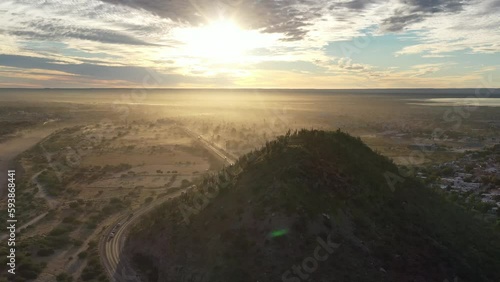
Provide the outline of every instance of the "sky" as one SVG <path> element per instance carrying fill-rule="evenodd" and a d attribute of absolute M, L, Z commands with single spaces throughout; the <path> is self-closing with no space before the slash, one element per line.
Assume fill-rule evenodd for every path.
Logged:
<path fill-rule="evenodd" d="M 500 0 L 471 1 L 435 0 L 351 0 L 343 1 L 307 0 L 99 0 L 0 0 L 0 88 L 28 87 L 93 88 L 110 87 L 265 88 L 500 88 Z"/>

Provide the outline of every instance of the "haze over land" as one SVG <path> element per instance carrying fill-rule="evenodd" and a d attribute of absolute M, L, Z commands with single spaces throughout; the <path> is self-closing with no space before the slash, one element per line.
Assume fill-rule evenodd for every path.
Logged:
<path fill-rule="evenodd" d="M 499 0 L 387 0 L 214 0 L 1 0 L 0 5 L 0 222 L 9 227 L 0 230 L 0 282 L 220 282 L 383 281 L 406 282 L 500 282 L 500 23 Z"/>
<path fill-rule="evenodd" d="M 495 89 L 473 89 L 354 90 L 172 89 L 63 89 L 0 89 L 2 136 L 2 164 L 17 170 L 17 217 L 20 223 L 18 261 L 22 268 L 14 281 L 91 281 L 172 281 L 202 275 L 202 281 L 218 281 L 228 276 L 242 282 L 251 277 L 265 281 L 295 281 L 299 274 L 287 271 L 307 258 L 309 246 L 332 224 L 338 235 L 335 244 L 343 242 L 338 253 L 316 272 L 308 274 L 320 278 L 336 273 L 349 281 L 375 278 L 381 281 L 405 281 L 418 277 L 439 280 L 459 278 L 464 281 L 495 281 L 495 274 L 485 262 L 479 272 L 464 266 L 482 259 L 496 265 L 499 260 L 495 255 L 499 224 L 500 187 L 499 112 L 496 102 L 499 98 Z M 355 138 L 356 147 L 337 151 L 345 153 L 344 160 L 327 159 L 318 152 L 296 160 L 295 150 L 309 154 L 312 148 L 342 148 L 352 141 L 333 142 L 314 138 L 305 144 L 291 140 L 284 145 L 270 145 L 288 131 L 304 128 L 334 131 L 338 129 L 358 137 L 371 148 L 394 162 L 373 165 L 392 169 L 376 172 L 362 160 L 375 155 Z M 310 194 L 314 179 L 323 179 L 316 197 L 344 197 L 350 204 L 295 201 L 287 191 Z M 165 236 L 174 236 L 178 247 L 187 245 L 197 249 L 185 248 L 188 253 L 201 252 L 221 258 L 210 262 L 179 255 L 178 251 L 165 251 Z M 198 197 L 230 177 L 231 186 L 251 194 L 216 194 L 193 203 L 190 197 Z M 259 179 L 264 190 L 252 196 L 253 189 L 237 176 Z M 392 204 L 377 218 L 370 216 L 379 198 Z M 431 212 L 435 222 L 416 221 L 423 215 L 402 205 L 401 201 L 424 213 Z M 479 231 L 473 246 L 478 253 L 474 256 L 462 244 Z M 214 241 L 202 247 L 188 242 L 204 236 Z M 379 229 L 382 222 L 400 215 L 387 232 Z M 424 262 L 439 257 L 434 263 L 444 264 L 430 273 Z M 419 253 L 428 235 L 434 242 L 426 254 Z M 395 197 L 408 189 L 407 184 L 419 188 L 393 203 Z M 287 255 L 278 251 L 283 242 L 295 242 Z M 269 269 L 261 275 L 240 275 L 256 268 Z M 304 225 L 303 216 L 313 210 L 317 218 Z M 273 251 L 274 255 L 253 251 L 260 244 Z M 247 167 L 242 160 L 256 157 L 256 162 Z M 354 184 L 349 181 L 368 177 L 365 184 Z M 327 225 L 316 225 L 318 218 L 329 218 Z M 354 271 L 339 270 L 347 265 L 360 266 Z M 160 217 L 153 216 L 169 210 L 175 213 Z M 340 254 L 351 261 L 338 264 Z M 268 233 L 276 234 L 281 239 L 269 239 Z M 455 241 L 450 234 L 465 234 Z M 222 243 L 219 253 L 210 248 Z M 286 207 L 288 220 L 278 207 Z M 341 190 L 331 183 L 344 183 Z M 221 176 L 221 170 L 230 172 L 230 176 Z M 192 238 L 182 232 L 200 234 Z M 402 238 L 389 238 L 387 234 L 396 234 Z M 416 233 L 405 231 L 409 228 L 421 230 Z M 133 233 L 145 227 L 149 232 Z M 237 205 L 219 204 L 226 200 Z M 232 242 L 235 236 L 246 240 Z M 352 222 L 352 229 L 341 224 Z M 179 233 L 171 229 L 179 224 Z M 181 199 L 184 206 L 174 206 Z M 365 207 L 352 208 L 361 202 Z M 260 266 L 256 261 L 270 262 Z M 171 223 L 180 217 L 183 222 Z M 413 251 L 401 252 L 410 246 Z M 249 261 L 240 261 L 243 254 Z M 351 161 L 359 165 L 348 166 Z"/>

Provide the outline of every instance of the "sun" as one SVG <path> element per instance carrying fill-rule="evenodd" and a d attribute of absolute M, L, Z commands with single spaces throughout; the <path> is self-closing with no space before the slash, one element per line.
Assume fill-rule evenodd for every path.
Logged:
<path fill-rule="evenodd" d="M 228 20 L 219 20 L 203 26 L 184 28 L 179 30 L 177 38 L 184 44 L 183 49 L 186 55 L 193 57 L 203 58 L 214 61 L 228 61 L 239 60 L 243 58 L 249 50 L 265 46 L 269 41 L 269 37 L 254 30 L 246 30 L 241 28 L 233 22 Z"/>

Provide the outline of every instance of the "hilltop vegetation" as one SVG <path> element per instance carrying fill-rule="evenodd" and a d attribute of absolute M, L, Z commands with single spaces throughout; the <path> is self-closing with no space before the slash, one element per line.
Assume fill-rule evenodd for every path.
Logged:
<path fill-rule="evenodd" d="M 412 177 L 408 177 L 391 188 L 386 179 L 387 172 L 398 174 L 398 168 L 391 160 L 374 152 L 359 139 L 339 131 L 302 130 L 281 137 L 240 158 L 236 164 L 214 175 L 207 176 L 182 196 L 160 206 L 141 220 L 128 237 L 126 250 L 148 281 L 296 281 L 424 281 L 500 281 L 500 273 L 496 270 L 500 263 L 500 236 L 494 228 L 476 219 L 469 213 L 423 185 Z"/>

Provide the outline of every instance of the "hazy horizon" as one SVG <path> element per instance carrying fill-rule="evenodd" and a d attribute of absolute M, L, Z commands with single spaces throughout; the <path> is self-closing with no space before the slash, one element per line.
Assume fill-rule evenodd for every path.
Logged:
<path fill-rule="evenodd" d="M 492 88 L 500 86 L 500 44 L 500 20 L 497 0 L 455 2 L 450 0 L 436 1 L 327 1 L 323 0 L 305 1 L 205 0 L 181 1 L 106 0 L 78 1 L 9 1 L 0 2 L 0 22 L 4 31 L 0 36 L 0 87 L 73 88 L 89 87 L 96 88 L 108 87 L 245 88 L 363 89 L 412 88 L 470 88 L 481 87 Z"/>

